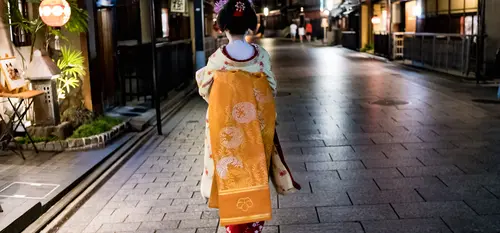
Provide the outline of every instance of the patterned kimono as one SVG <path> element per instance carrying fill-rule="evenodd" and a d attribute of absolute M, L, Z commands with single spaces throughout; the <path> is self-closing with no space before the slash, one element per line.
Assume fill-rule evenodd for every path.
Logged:
<path fill-rule="evenodd" d="M 272 72 L 268 53 L 258 45 L 253 45 L 255 49 L 255 55 L 250 59 L 243 61 L 231 59 L 223 47 L 216 51 L 209 59 L 207 66 L 197 72 L 196 77 L 200 95 L 209 103 L 206 120 L 204 170 L 201 183 L 201 193 L 204 198 L 209 198 L 209 207 L 218 208 L 221 219 L 221 225 L 226 226 L 229 233 L 232 228 L 234 233 L 243 232 L 261 232 L 263 221 L 271 219 L 271 209 L 268 183 L 270 158 L 274 148 L 273 141 L 276 115 L 274 97 L 276 93 L 276 81 Z"/>

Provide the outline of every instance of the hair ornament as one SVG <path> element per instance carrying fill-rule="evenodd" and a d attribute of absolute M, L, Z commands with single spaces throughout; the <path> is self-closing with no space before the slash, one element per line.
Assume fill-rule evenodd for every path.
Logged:
<path fill-rule="evenodd" d="M 238 16 L 236 17 L 243 16 L 243 13 L 245 9 L 245 4 L 243 2 L 239 1 L 238 1 L 235 6 L 235 11 L 233 15 L 234 16 Z"/>
<path fill-rule="evenodd" d="M 235 6 L 236 8 L 235 13 L 234 11 L 234 16 L 242 16 L 245 9 L 245 5 L 243 1 L 238 1 Z M 230 0 L 220 0 L 216 2 L 215 3 L 214 8 L 214 12 L 217 14 L 221 13 L 220 12 L 229 1 Z M 253 2 L 252 0 L 248 0 L 248 1 L 252 6 Z"/>

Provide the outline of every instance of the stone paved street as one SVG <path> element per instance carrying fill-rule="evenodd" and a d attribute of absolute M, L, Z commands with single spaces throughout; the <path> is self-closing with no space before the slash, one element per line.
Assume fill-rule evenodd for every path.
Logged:
<path fill-rule="evenodd" d="M 288 196 L 273 195 L 274 219 L 266 224 L 264 233 L 362 233 L 441 233 L 500 232 L 500 121 L 498 107 L 490 106 L 484 108 L 471 102 L 471 92 L 494 93 L 493 89 L 481 89 L 434 76 L 423 71 L 415 72 L 395 65 L 374 60 L 364 55 L 339 48 L 312 47 L 266 39 L 261 42 L 269 51 L 273 59 L 273 69 L 279 81 L 278 114 L 278 130 L 287 161 L 304 190 Z M 218 226 L 217 212 L 208 209 L 199 192 L 202 163 L 205 104 L 198 96 L 188 104 L 171 123 L 164 126 L 169 135 L 155 137 L 85 203 L 64 225 L 58 232 L 127 232 L 210 233 L 223 232 Z M 401 105 L 392 105 L 393 101 L 401 101 Z"/>

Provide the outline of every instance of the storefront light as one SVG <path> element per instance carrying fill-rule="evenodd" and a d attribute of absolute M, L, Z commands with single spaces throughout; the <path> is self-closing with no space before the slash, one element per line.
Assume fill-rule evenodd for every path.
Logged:
<path fill-rule="evenodd" d="M 419 6 L 417 5 L 413 7 L 413 16 L 418 17 L 420 17 L 422 13 L 422 8 Z"/>
<path fill-rule="evenodd" d="M 381 21 L 380 17 L 379 17 L 375 15 L 376 16 L 373 16 L 371 20 L 372 24 L 377 25 L 375 24 L 380 24 L 381 22 Z"/>
<path fill-rule="evenodd" d="M 324 10 L 323 13 L 324 16 L 329 16 L 330 15 L 330 11 L 328 10 Z"/>
<path fill-rule="evenodd" d="M 326 6 L 327 10 L 332 11 L 334 7 L 334 0 L 326 0 L 327 2 L 326 1 Z"/>

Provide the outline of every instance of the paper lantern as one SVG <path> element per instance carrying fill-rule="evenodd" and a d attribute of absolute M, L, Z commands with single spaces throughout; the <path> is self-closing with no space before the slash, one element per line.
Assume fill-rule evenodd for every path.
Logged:
<path fill-rule="evenodd" d="M 49 26 L 54 27 L 61 27 L 69 21 L 71 13 L 71 8 L 66 0 L 43 0 L 40 5 L 39 10 L 39 14 L 43 22 Z"/>

